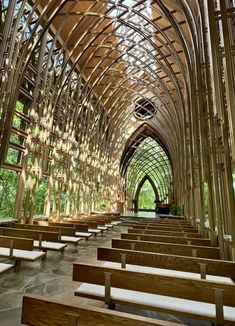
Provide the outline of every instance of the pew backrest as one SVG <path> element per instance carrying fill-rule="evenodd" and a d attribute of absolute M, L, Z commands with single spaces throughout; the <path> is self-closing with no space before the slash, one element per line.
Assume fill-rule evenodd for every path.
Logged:
<path fill-rule="evenodd" d="M 112 247 L 122 249 L 128 249 L 132 250 L 141 251 L 161 253 L 167 253 L 173 255 L 177 255 L 197 257 L 206 258 L 216 259 L 220 259 L 219 249 L 215 247 L 205 247 L 201 246 L 189 245 L 176 244 L 156 242 L 144 241 L 125 239 L 118 239 L 112 238 Z"/>
<path fill-rule="evenodd" d="M 121 239 L 131 239 L 147 241 L 156 242 L 160 242 L 173 243 L 194 245 L 209 246 L 211 245 L 209 239 L 199 238 L 193 238 L 175 237 L 171 236 L 155 235 L 142 234 L 134 233 L 121 233 Z"/>
<path fill-rule="evenodd" d="M 33 239 L 27 238 L 23 238 L 4 236 L 0 236 L 0 247 L 8 248 L 12 248 L 11 247 L 15 249 L 25 250 L 32 251 L 33 249 Z"/>
<path fill-rule="evenodd" d="M 128 229 L 127 231 L 128 233 L 132 233 L 156 235 L 174 236 L 177 237 L 184 237 L 189 238 L 187 237 L 196 238 L 202 238 L 202 235 L 198 233 L 180 232 L 174 231 L 156 230 L 146 229 L 138 228 L 134 228 L 132 229 Z"/>
<path fill-rule="evenodd" d="M 43 231 L 23 229 L 13 228 L 0 228 L 0 235 L 16 237 L 23 238 L 28 238 L 36 240 L 46 241 L 57 242 L 59 238 L 59 233 L 57 232 L 52 232 L 46 231 L 48 232 Z"/>
<path fill-rule="evenodd" d="M 17 223 L 13 225 L 15 226 L 13 227 L 18 228 L 22 228 L 32 230 L 46 231 L 53 232 L 57 232 L 61 235 L 70 236 L 75 236 L 75 228 L 60 227 L 48 226 L 41 225 L 35 224 L 32 225 L 28 224 L 19 224 Z"/>
<path fill-rule="evenodd" d="M 200 273 L 201 275 L 202 269 L 205 274 L 218 276 L 222 276 L 231 278 L 235 278 L 235 262 L 219 260 L 207 259 L 192 257 L 179 256 L 166 254 L 146 252 L 113 248 L 98 247 L 97 252 L 97 259 L 103 261 L 109 261 L 119 263 L 121 267 L 124 264 L 140 265 L 143 266 L 174 270 L 183 271 L 191 273 Z"/>
<path fill-rule="evenodd" d="M 22 313 L 21 320 L 22 324 L 29 326 L 43 326 L 47 325 L 54 326 L 71 326 L 76 325 L 91 326 L 95 325 L 100 326 L 144 326 L 142 325 L 151 326 L 177 326 L 178 324 L 140 316 L 110 310 L 93 306 L 74 304 L 68 304 L 67 302 L 46 297 L 42 297 L 28 294 L 23 297 Z"/>

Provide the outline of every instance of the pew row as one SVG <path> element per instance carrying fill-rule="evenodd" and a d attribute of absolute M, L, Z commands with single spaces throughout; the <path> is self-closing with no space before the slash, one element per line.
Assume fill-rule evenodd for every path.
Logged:
<path fill-rule="evenodd" d="M 198 234 L 198 230 L 196 229 L 190 228 L 190 229 L 170 227 L 164 226 L 143 226 L 135 225 L 131 227 L 133 228 L 131 229 L 137 229 L 157 231 L 157 230 L 161 231 L 172 232 L 178 232 L 185 233 L 183 232 L 190 233 L 194 233 Z"/>
<path fill-rule="evenodd" d="M 157 235 L 161 235 L 178 237 L 193 238 L 202 238 L 202 235 L 198 233 L 180 232 L 174 231 L 156 230 L 146 229 L 138 228 L 134 227 L 136 228 L 126 230 L 129 233 L 142 234 Z"/>
<path fill-rule="evenodd" d="M 74 294 L 78 296 L 103 301 L 110 306 L 118 304 L 128 305 L 150 310 L 154 310 L 195 319 L 213 322 L 217 325 L 234 325 L 235 321 L 235 285 L 224 283 L 218 283 L 206 280 L 198 280 L 180 277 L 176 277 L 132 271 L 124 269 L 110 268 L 99 266 L 84 264 L 73 264 L 73 280 L 82 283 Z"/>
<path fill-rule="evenodd" d="M 14 267 L 15 271 L 19 271 L 21 263 L 21 261 L 26 261 L 33 262 L 39 259 L 45 259 L 46 254 L 44 252 L 36 251 L 32 250 L 34 249 L 33 244 L 33 240 L 29 239 L 13 237 L 0 236 L 0 257 L 9 258 L 9 259 L 14 261 L 15 263 Z"/>
<path fill-rule="evenodd" d="M 155 235 L 144 234 L 132 233 L 121 233 L 121 239 L 129 239 L 146 241 L 157 242 L 173 243 L 180 244 L 196 245 L 203 246 L 211 246 L 210 241 L 209 239 L 201 238 L 195 238 L 175 237 L 171 236 Z"/>
<path fill-rule="evenodd" d="M 120 267 L 124 268 L 128 265 L 137 265 L 155 268 L 156 270 L 162 269 L 163 274 L 168 270 L 185 272 L 185 277 L 188 272 L 189 277 L 193 276 L 197 278 L 210 279 L 210 280 L 231 282 L 232 278 L 235 282 L 235 262 L 202 258 L 181 256 L 157 253 L 145 252 L 121 249 L 113 248 L 97 247 L 97 260 L 119 263 Z M 176 276 L 178 274 L 172 273 Z"/>
<path fill-rule="evenodd" d="M 189 245 L 176 244 L 156 242 L 144 241 L 134 240 L 122 239 L 118 239 L 114 238 L 112 241 L 112 248 L 127 249 L 141 251 L 160 253 L 167 253 L 173 255 L 178 255 L 205 258 L 220 259 L 219 248 L 213 247 L 205 247 L 201 246 Z"/>
<path fill-rule="evenodd" d="M 22 224 L 16 223 L 12 226 L 15 228 L 19 228 L 31 230 L 54 232 L 58 232 L 59 234 L 59 241 L 65 243 L 71 243 L 76 245 L 82 240 L 84 240 L 80 237 L 76 237 L 75 233 L 75 229 L 73 228 L 58 227 L 41 225 L 35 224 L 32 225 L 28 224 Z"/>
<path fill-rule="evenodd" d="M 96 222 L 87 220 L 87 221 L 84 220 L 66 219 L 63 221 L 66 223 L 79 224 L 83 224 L 88 225 L 88 232 L 92 233 L 95 236 L 103 232 L 102 230 L 98 229 L 99 224 Z"/>
<path fill-rule="evenodd" d="M 75 235 L 82 238 L 85 238 L 86 241 L 94 234 L 88 231 L 88 225 L 78 224 L 58 222 L 49 222 L 48 224 L 49 226 L 64 227 L 74 228 L 75 230 Z"/>
<path fill-rule="evenodd" d="M 152 229 L 159 229 L 169 231 L 182 231 L 194 233 L 198 233 L 198 230 L 192 227 L 185 227 L 171 226 L 163 225 L 149 224 L 131 223 L 127 222 L 129 223 L 123 223 L 122 225 L 127 227 L 138 228 L 145 229 L 143 228 Z"/>
<path fill-rule="evenodd" d="M 49 250 L 56 251 L 63 251 L 67 245 L 62 243 L 57 242 L 59 241 L 59 233 L 57 232 L 49 232 L 34 230 L 23 229 L 13 228 L 2 228 L 1 226 L 0 231 L 0 235 L 15 237 L 22 238 L 26 238 L 33 239 L 33 247 L 44 251 L 45 252 Z"/>
<path fill-rule="evenodd" d="M 28 326 L 43 326 L 47 325 L 54 326 L 72 326 L 76 325 L 91 326 L 134 326 L 177 326 L 178 324 L 140 316 L 110 310 L 86 305 L 82 305 L 68 304 L 64 301 L 32 295 L 25 295 L 23 299 L 21 323 Z"/>

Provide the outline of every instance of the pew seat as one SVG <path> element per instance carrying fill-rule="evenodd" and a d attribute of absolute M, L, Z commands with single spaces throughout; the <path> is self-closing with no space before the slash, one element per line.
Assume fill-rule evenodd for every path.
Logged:
<path fill-rule="evenodd" d="M 44 257 L 45 255 L 45 253 L 38 251 L 33 251 L 18 249 L 13 249 L 12 254 L 12 258 L 16 260 L 19 260 L 32 261 L 32 262 Z M 10 248 L 0 247 L 0 256 L 3 257 L 10 257 Z"/>
<path fill-rule="evenodd" d="M 71 243 L 77 245 L 78 243 L 79 242 L 84 239 L 81 237 L 74 236 L 70 236 L 62 235 L 61 238 L 61 242 Z"/>
<path fill-rule="evenodd" d="M 14 269 L 14 265 L 6 263 L 0 263 L 0 275 L 2 275 Z"/>
<path fill-rule="evenodd" d="M 78 237 L 85 238 L 86 240 L 94 234 L 90 232 L 77 232 L 76 230 L 75 235 Z"/>
<path fill-rule="evenodd" d="M 39 240 L 34 240 L 33 245 L 34 243 L 34 247 L 45 251 L 49 250 L 56 251 L 63 251 L 65 249 L 66 245 L 66 244 L 61 243 L 57 242 L 41 241 L 41 244 Z"/>
<path fill-rule="evenodd" d="M 122 224 L 122 221 L 112 221 L 111 224 L 115 226 Z"/>
<path fill-rule="evenodd" d="M 199 273 L 186 272 L 182 271 L 172 270 L 153 267 L 150 267 L 138 265 L 126 264 L 125 270 L 126 269 L 130 271 L 145 273 L 161 275 L 166 276 L 180 277 L 194 279 L 201 279 L 201 274 Z M 231 284 L 235 284 L 234 283 L 231 278 L 227 277 L 212 275 L 206 275 L 206 279 L 210 281 L 217 282 L 222 282 Z M 110 262 L 104 262 L 102 266 L 106 268 L 119 268 L 121 267 L 120 263 Z"/>
<path fill-rule="evenodd" d="M 111 288 L 111 299 L 113 304 L 119 304 L 135 306 L 147 309 L 151 309 L 168 313 L 176 314 L 191 318 L 196 318 L 200 320 L 206 320 L 211 321 L 216 319 L 215 305 L 213 304 L 190 300 L 167 296 L 153 294 L 130 290 L 121 289 L 117 288 Z M 105 287 L 101 285 L 96 285 L 88 283 L 82 283 L 79 288 L 75 291 L 75 295 L 104 301 L 105 296 L 104 295 Z M 227 306 L 224 306 L 224 317 L 226 321 L 226 325 L 234 325 L 235 321 L 235 308 Z"/>
<path fill-rule="evenodd" d="M 93 233 L 95 235 L 100 234 L 102 231 L 96 228 L 88 228 L 88 232 Z"/>

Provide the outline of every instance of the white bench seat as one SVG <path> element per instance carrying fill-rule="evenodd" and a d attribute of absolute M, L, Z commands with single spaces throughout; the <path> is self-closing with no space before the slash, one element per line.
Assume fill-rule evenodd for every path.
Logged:
<path fill-rule="evenodd" d="M 76 232 L 75 235 L 81 237 L 88 238 L 92 236 L 93 234 L 90 232 Z"/>
<path fill-rule="evenodd" d="M 61 236 L 61 241 L 63 242 L 72 243 L 76 244 L 82 240 L 84 239 L 80 237 L 66 236 Z"/>
<path fill-rule="evenodd" d="M 0 263 L 0 275 L 6 272 L 12 270 L 10 269 L 14 269 L 14 265 L 13 265 L 6 263 Z"/>
<path fill-rule="evenodd" d="M 45 256 L 45 253 L 38 251 L 31 251 L 27 250 L 13 249 L 13 258 L 16 259 L 31 261 L 34 261 Z M 9 257 L 10 255 L 10 248 L 0 247 L 0 256 L 5 257 Z"/>
<path fill-rule="evenodd" d="M 111 288 L 111 298 L 113 303 L 132 305 L 143 307 L 144 306 L 147 308 L 157 310 L 174 313 L 185 315 L 193 315 L 193 317 L 197 316 L 200 320 L 211 320 L 215 318 L 216 314 L 215 305 L 213 304 L 190 300 L 182 299 L 175 297 L 166 296 L 147 293 L 142 292 L 123 289 L 115 288 Z M 104 300 L 104 286 L 100 285 L 96 285 L 88 283 L 82 283 L 79 288 L 75 291 L 75 295 L 92 298 L 98 300 Z M 226 306 L 224 306 L 224 317 L 225 321 L 229 321 L 228 325 L 234 325 L 235 321 L 235 308 Z"/>
<path fill-rule="evenodd" d="M 92 228 L 89 228 L 88 231 L 94 234 L 98 234 L 101 233 L 101 230 Z"/>
<path fill-rule="evenodd" d="M 126 269 L 130 271 L 138 272 L 142 272 L 146 273 L 153 274 L 168 276 L 188 278 L 195 279 L 201 279 L 201 277 L 199 273 L 186 272 L 182 271 L 173 270 L 157 268 L 153 267 L 149 267 L 138 265 L 136 265 L 126 264 Z M 227 277 L 211 275 L 206 275 L 206 280 L 217 282 L 227 283 L 234 284 L 234 283 L 231 278 Z M 107 268 L 120 268 L 121 264 L 120 263 L 110 262 L 106 262 L 101 266 L 103 266 Z"/>
<path fill-rule="evenodd" d="M 108 230 L 108 227 L 106 226 L 98 226 L 97 228 L 102 231 L 104 231 Z"/>
<path fill-rule="evenodd" d="M 41 249 L 50 250 L 60 251 L 64 249 L 66 246 L 66 245 L 62 243 L 46 241 L 42 241 L 41 244 Z M 35 248 L 39 248 L 39 241 L 35 240 L 34 241 L 34 246 Z"/>
<path fill-rule="evenodd" d="M 115 226 L 111 224 L 105 224 L 105 227 L 109 228 L 113 228 Z"/>
<path fill-rule="evenodd" d="M 115 226 L 116 225 L 118 225 L 122 223 L 121 221 L 112 221 L 111 224 Z"/>

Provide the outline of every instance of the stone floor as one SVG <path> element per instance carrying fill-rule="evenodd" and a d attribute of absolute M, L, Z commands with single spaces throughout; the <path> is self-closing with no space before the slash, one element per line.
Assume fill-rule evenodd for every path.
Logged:
<path fill-rule="evenodd" d="M 21 304 L 23 295 L 27 293 L 32 293 L 40 295 L 53 297 L 65 300 L 69 303 L 87 303 L 103 307 L 103 302 L 75 297 L 73 293 L 77 287 L 76 283 L 72 281 L 72 266 L 74 262 L 81 262 L 101 264 L 103 262 L 97 262 L 96 257 L 96 250 L 98 246 L 110 246 L 112 237 L 119 237 L 120 232 L 126 231 L 124 227 L 116 227 L 115 230 L 107 232 L 102 236 L 98 236 L 85 242 L 81 242 L 77 247 L 71 245 L 67 247 L 64 254 L 52 252 L 48 252 L 47 261 L 31 263 L 23 262 L 20 273 L 11 273 L 4 276 L 0 279 L 0 326 L 16 326 L 21 325 Z M 162 314 L 150 311 L 143 311 L 118 305 L 117 310 L 135 313 L 151 317 L 174 321 L 184 325 L 201 326 L 206 326 L 210 324 L 195 321 L 183 320 L 170 315 Z"/>

